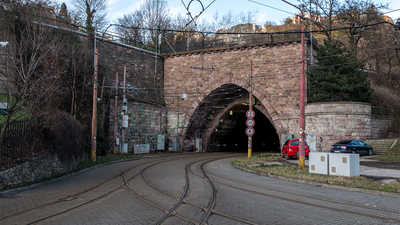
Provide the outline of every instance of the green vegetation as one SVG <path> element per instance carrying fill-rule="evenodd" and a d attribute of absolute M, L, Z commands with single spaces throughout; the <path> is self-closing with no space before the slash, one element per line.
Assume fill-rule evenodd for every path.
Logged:
<path fill-rule="evenodd" d="M 345 177 L 321 175 L 315 174 L 311 174 L 308 172 L 308 168 L 304 169 L 299 169 L 297 165 L 293 165 L 288 163 L 284 160 L 280 158 L 278 154 L 270 154 L 268 155 L 263 155 L 255 156 L 250 159 L 246 158 L 240 158 L 233 161 L 232 164 L 235 166 L 246 169 L 269 176 L 276 176 L 299 180 L 322 183 L 323 184 L 335 185 L 353 188 L 360 188 L 364 189 L 396 193 L 400 193 L 400 182 L 383 183 L 383 182 L 364 177 Z M 263 163 L 270 162 L 275 162 L 280 161 L 283 165 L 266 165 Z"/>
<path fill-rule="evenodd" d="M 18 107 L 18 109 L 11 118 L 11 122 L 14 121 L 19 121 L 27 119 L 30 116 L 21 108 L 23 107 Z M 0 102 L 7 102 L 10 104 L 12 104 L 12 101 L 11 103 L 7 94 L 0 94 Z M 4 115 L 0 114 L 0 125 L 4 124 L 6 121 L 6 115 Z"/>
<path fill-rule="evenodd" d="M 311 67 L 308 75 L 310 82 L 309 102 L 334 101 L 351 101 L 370 102 L 371 98 L 372 90 L 367 79 L 368 73 L 363 71 L 363 66 L 354 55 L 345 50 L 345 47 L 339 42 L 326 40 L 318 49 L 316 58 L 318 63 Z"/>

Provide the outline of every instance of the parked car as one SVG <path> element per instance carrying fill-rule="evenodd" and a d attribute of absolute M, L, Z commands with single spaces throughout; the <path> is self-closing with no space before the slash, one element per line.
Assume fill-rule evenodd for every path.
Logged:
<path fill-rule="evenodd" d="M 296 157 L 296 158 L 298 157 L 299 147 L 299 139 L 290 139 L 286 141 L 282 148 L 281 153 L 282 157 L 289 158 Z M 305 145 L 305 156 L 308 157 L 309 155 L 310 149 L 309 151 L 309 147 L 306 142 Z"/>
<path fill-rule="evenodd" d="M 364 142 L 359 140 L 343 140 L 338 142 L 333 145 L 330 151 L 333 153 L 350 153 L 362 155 L 372 155 L 373 153 L 373 148 Z"/>

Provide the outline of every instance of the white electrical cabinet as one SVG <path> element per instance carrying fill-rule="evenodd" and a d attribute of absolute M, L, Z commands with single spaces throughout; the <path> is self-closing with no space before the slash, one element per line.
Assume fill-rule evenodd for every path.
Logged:
<path fill-rule="evenodd" d="M 328 175 L 329 161 L 329 153 L 323 152 L 310 152 L 309 155 L 309 173 L 322 174 Z"/>
<path fill-rule="evenodd" d="M 123 145 L 123 153 L 128 153 L 128 145 L 129 144 L 125 143 Z"/>
<path fill-rule="evenodd" d="M 122 126 L 124 128 L 128 128 L 129 126 L 129 119 L 128 115 L 124 115 L 123 117 L 123 121 Z"/>
<path fill-rule="evenodd" d="M 333 153 L 329 153 L 329 173 L 330 175 L 343 176 L 351 177 L 356 176 L 360 176 L 360 158 L 359 154 L 349 154 Z"/>

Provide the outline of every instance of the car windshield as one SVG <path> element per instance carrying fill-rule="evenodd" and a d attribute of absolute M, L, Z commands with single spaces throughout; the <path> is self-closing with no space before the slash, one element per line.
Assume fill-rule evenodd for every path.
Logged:
<path fill-rule="evenodd" d="M 348 144 L 352 141 L 350 140 L 342 140 L 344 141 L 340 141 L 335 144 Z"/>
<path fill-rule="evenodd" d="M 299 140 L 292 140 L 290 144 L 290 145 L 294 146 L 298 146 L 299 144 Z M 306 145 L 308 145 L 306 141 L 305 144 Z"/>

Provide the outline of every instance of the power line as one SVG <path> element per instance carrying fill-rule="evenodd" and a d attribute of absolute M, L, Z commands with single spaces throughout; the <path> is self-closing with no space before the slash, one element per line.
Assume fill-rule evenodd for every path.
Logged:
<path fill-rule="evenodd" d="M 259 2 L 254 0 L 249 0 L 247 1 L 252 2 L 256 4 L 270 8 L 278 11 L 286 13 L 290 15 L 296 15 L 296 13 L 291 12 L 277 8 L 273 6 L 268 5 L 264 3 Z"/>

